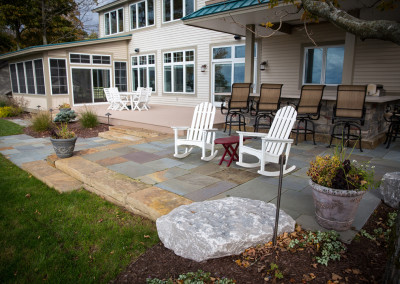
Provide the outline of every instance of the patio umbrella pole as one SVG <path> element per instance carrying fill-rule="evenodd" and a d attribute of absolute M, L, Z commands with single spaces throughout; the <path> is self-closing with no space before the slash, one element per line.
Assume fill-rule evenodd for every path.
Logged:
<path fill-rule="evenodd" d="M 280 170 L 279 179 L 278 194 L 277 199 L 276 214 L 274 231 L 273 238 L 273 246 L 276 246 L 277 233 L 278 229 L 279 219 L 280 203 L 281 197 L 282 184 L 283 172 L 283 166 L 285 163 L 286 158 L 285 154 L 281 154 L 279 158 Z"/>

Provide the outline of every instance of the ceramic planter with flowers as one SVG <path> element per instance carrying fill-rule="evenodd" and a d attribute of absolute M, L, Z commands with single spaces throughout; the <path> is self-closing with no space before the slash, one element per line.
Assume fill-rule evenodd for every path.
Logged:
<path fill-rule="evenodd" d="M 66 123 L 61 123 L 61 126 L 55 131 L 53 131 L 52 136 L 50 139 L 52 143 L 54 149 L 58 158 L 67 158 L 72 156 L 77 138 L 74 132 L 69 130 L 68 128 L 68 124 Z"/>
<path fill-rule="evenodd" d="M 310 163 L 310 167 L 307 174 L 311 178 L 309 182 L 312 188 L 315 207 L 316 220 L 323 228 L 339 231 L 344 231 L 350 229 L 352 224 L 360 202 L 365 193 L 374 183 L 373 177 L 374 175 L 374 170 L 368 163 L 364 164 L 358 163 L 354 160 L 350 162 L 350 155 L 346 155 L 345 151 L 340 151 L 338 147 L 333 155 L 317 156 L 315 160 Z"/>

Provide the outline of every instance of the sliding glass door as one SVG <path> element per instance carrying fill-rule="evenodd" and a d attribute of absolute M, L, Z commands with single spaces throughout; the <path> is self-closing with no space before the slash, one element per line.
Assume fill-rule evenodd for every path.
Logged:
<path fill-rule="evenodd" d="M 104 88 L 109 88 L 111 85 L 111 81 L 110 76 L 111 72 L 110 69 L 103 69 L 81 68 L 72 68 L 73 95 L 74 100 L 74 104 L 86 104 L 106 102 L 106 100 L 104 92 Z"/>

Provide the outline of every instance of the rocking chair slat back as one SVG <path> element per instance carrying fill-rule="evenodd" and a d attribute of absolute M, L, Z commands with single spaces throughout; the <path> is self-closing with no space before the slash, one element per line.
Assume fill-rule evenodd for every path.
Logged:
<path fill-rule="evenodd" d="M 289 105 L 278 110 L 274 119 L 270 130 L 267 135 L 268 138 L 284 139 L 288 139 L 294 124 L 296 120 L 297 113 L 295 109 Z M 267 152 L 273 155 L 280 155 L 283 151 L 286 143 L 267 142 L 266 147 Z"/>
<path fill-rule="evenodd" d="M 211 129 L 213 126 L 216 109 L 211 103 L 206 102 L 200 104 L 196 106 L 194 113 L 192 122 L 191 127 L 187 132 L 187 140 L 202 141 L 203 130 Z M 209 133 L 206 140 L 209 144 L 211 139 L 212 135 Z"/>

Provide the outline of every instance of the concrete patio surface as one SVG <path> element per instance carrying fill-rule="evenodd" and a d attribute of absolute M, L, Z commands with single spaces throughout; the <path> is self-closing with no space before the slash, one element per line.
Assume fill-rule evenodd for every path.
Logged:
<path fill-rule="evenodd" d="M 257 169 L 247 169 L 239 167 L 234 163 L 228 168 L 224 162 L 220 167 L 218 164 L 223 153 L 223 148 L 218 146 L 219 153 L 215 159 L 210 162 L 200 161 L 200 149 L 195 149 L 192 154 L 182 160 L 173 157 L 174 140 L 170 135 L 140 139 L 131 143 L 119 143 L 115 141 L 100 138 L 78 139 L 76 147 L 77 152 L 72 158 L 55 161 L 56 166 L 84 184 L 85 188 L 103 196 L 107 195 L 111 201 L 123 206 L 136 213 L 155 219 L 182 204 L 231 196 L 242 197 L 276 203 L 279 179 L 257 175 Z M 281 208 L 295 219 L 303 228 L 311 230 L 324 230 L 315 222 L 313 198 L 306 173 L 310 161 L 317 155 L 333 152 L 320 142 L 316 146 L 309 142 L 302 142 L 292 148 L 289 158 L 289 165 L 296 165 L 296 170 L 283 178 Z M 35 161 L 41 161 L 54 152 L 48 138 L 36 139 L 26 135 L 0 137 L 0 152 L 18 166 Z M 376 166 L 376 180 L 380 179 L 387 172 L 400 171 L 400 142 L 394 142 L 388 150 L 383 144 L 372 150 L 367 149 L 361 152 L 355 148 L 351 159 L 369 161 Z M 380 202 L 382 197 L 375 188 L 366 193 L 361 202 L 351 231 L 340 232 L 343 241 L 349 242 L 363 226 Z M 219 131 L 216 138 L 227 137 L 226 133 Z M 260 143 L 259 139 L 248 142 L 257 147 Z M 277 164 L 270 167 L 277 168 Z"/>

